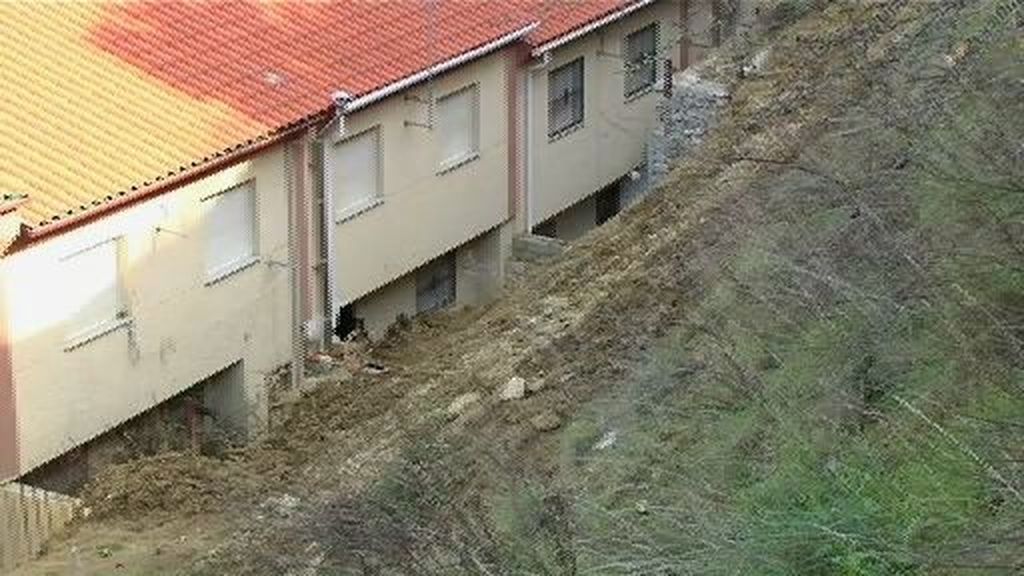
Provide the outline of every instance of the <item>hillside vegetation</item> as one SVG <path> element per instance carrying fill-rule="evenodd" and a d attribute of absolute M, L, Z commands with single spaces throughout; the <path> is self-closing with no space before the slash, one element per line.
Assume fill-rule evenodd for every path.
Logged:
<path fill-rule="evenodd" d="M 586 365 L 616 364 L 580 331 L 535 360 L 541 371 L 607 380 L 556 438 L 510 453 L 494 446 L 498 431 L 445 443 L 419 439 L 390 474 L 345 513 L 368 523 L 339 525 L 335 514 L 320 518 L 322 541 L 334 542 L 327 565 L 358 568 L 355 573 L 457 574 L 1006 574 L 1024 571 L 1024 37 L 1022 9 L 1007 1 L 947 3 L 837 3 L 789 7 L 793 23 L 750 46 L 735 45 L 705 72 L 725 78 L 764 44 L 772 47 L 765 69 L 733 86 L 732 105 L 702 152 L 682 164 L 658 195 L 581 245 L 550 273 L 577 286 L 590 280 L 583 268 L 608 259 L 638 274 L 617 273 L 601 305 L 588 313 L 592 337 L 633 339 L 642 328 L 656 332 L 645 352 L 620 372 L 589 375 Z M 649 295 L 666 313 L 653 318 L 634 301 Z"/>

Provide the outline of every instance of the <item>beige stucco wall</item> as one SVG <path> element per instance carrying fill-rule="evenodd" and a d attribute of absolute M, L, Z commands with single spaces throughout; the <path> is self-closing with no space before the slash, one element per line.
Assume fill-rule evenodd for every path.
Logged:
<path fill-rule="evenodd" d="M 504 222 L 509 216 L 508 175 L 507 59 L 509 50 L 504 50 L 459 67 L 433 80 L 351 114 L 346 120 L 346 133 L 357 134 L 378 125 L 382 152 L 382 204 L 335 224 L 333 235 L 332 271 L 335 309 L 370 293 L 428 261 Z M 419 126 L 407 126 L 406 121 L 427 122 L 427 106 L 406 96 L 427 101 L 431 88 L 438 98 L 475 83 L 479 88 L 479 157 L 448 172 L 439 173 L 439 149 L 436 133 Z M 327 169 L 326 191 L 330 194 L 332 170 Z"/>
<path fill-rule="evenodd" d="M 12 359 L 20 437 L 21 470 L 25 472 L 102 433 L 240 359 L 244 361 L 246 393 L 253 406 L 251 415 L 256 424 L 265 409 L 264 374 L 289 359 L 291 342 L 291 306 L 285 170 L 280 146 L 207 178 L 61 234 L 6 257 L 4 278 L 12 339 Z M 62 277 L 61 258 L 84 247 L 118 236 L 122 237 L 123 283 L 132 323 L 71 350 L 65 350 L 68 317 L 72 312 L 61 297 L 65 286 L 76 279 Z M 258 198 L 258 262 L 214 284 L 205 285 L 203 211 L 200 199 L 254 177 Z"/>
<path fill-rule="evenodd" d="M 529 202 L 533 225 L 539 223 L 569 207 L 625 174 L 642 161 L 645 140 L 654 123 L 654 106 L 661 96 L 656 90 L 628 100 L 624 95 L 624 63 L 621 57 L 625 37 L 655 21 L 659 22 L 659 46 L 662 57 L 671 57 L 678 67 L 679 52 L 675 43 L 678 38 L 679 5 L 673 1 L 663 0 L 553 50 L 547 67 L 532 72 L 532 88 Z M 558 67 L 580 57 L 584 57 L 584 118 L 582 126 L 553 140 L 548 137 L 548 73 Z M 664 70 L 659 66 L 659 79 Z"/>

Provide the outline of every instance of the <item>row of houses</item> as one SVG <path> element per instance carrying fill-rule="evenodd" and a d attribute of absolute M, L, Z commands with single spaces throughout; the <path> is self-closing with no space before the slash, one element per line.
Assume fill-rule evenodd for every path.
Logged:
<path fill-rule="evenodd" d="M 0 4 L 5 33 L 0 40 L 0 193 L 0 478 L 45 477 L 112 430 L 179 395 L 197 390 L 206 410 L 244 430 L 258 431 L 267 417 L 268 376 L 284 364 L 299 379 L 304 358 L 360 324 L 377 338 L 399 317 L 488 301 L 501 288 L 513 238 L 529 232 L 572 239 L 620 210 L 644 165 L 644 146 L 663 83 L 716 41 L 712 0 L 386 0 L 324 2 Z"/>

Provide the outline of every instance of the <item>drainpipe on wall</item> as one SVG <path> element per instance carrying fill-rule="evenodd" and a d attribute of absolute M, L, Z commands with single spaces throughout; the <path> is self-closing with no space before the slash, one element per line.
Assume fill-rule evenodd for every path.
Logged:
<path fill-rule="evenodd" d="M 333 188 L 332 176 L 330 168 L 330 146 L 331 138 L 324 135 L 333 127 L 337 126 L 338 137 L 345 134 L 345 117 L 353 100 L 351 94 L 341 91 L 331 94 L 335 109 L 335 115 L 315 136 L 321 147 L 321 172 L 322 196 L 320 217 L 322 221 L 323 251 L 323 261 L 325 273 L 324 304 L 325 312 L 323 341 L 328 348 L 334 341 L 335 306 L 339 296 L 335 294 L 336 278 L 335 262 L 334 217 L 333 196 L 330 192 Z"/>
<path fill-rule="evenodd" d="M 297 390 L 302 381 L 305 357 L 303 328 L 305 321 L 302 303 L 304 292 L 306 263 L 302 255 L 305 230 L 301 223 L 304 203 L 306 182 L 303 173 L 304 150 L 306 146 L 305 136 L 298 139 L 285 150 L 286 167 L 290 167 L 289 174 L 289 192 L 287 202 L 287 216 L 289 235 L 288 245 L 290 269 L 291 303 L 291 335 L 290 390 Z"/>
<path fill-rule="evenodd" d="M 545 69 L 550 61 L 550 52 L 546 51 L 541 56 L 541 62 L 530 66 L 527 71 L 526 87 L 526 139 L 524 152 L 526 167 L 525 221 L 527 234 L 531 234 L 534 226 L 533 217 L 534 209 L 533 205 L 534 187 L 534 164 L 532 155 L 534 132 L 534 74 Z"/>

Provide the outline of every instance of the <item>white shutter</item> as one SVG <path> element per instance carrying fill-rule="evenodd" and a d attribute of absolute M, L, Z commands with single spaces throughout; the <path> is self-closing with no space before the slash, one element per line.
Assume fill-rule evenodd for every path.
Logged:
<path fill-rule="evenodd" d="M 379 183 L 380 163 L 378 129 L 373 129 L 345 140 L 335 145 L 333 151 L 333 163 L 334 169 L 332 183 L 336 216 L 341 217 L 371 202 L 379 196 L 380 188 Z"/>
<path fill-rule="evenodd" d="M 249 260 L 255 255 L 256 236 L 255 213 L 255 192 L 253 182 L 250 181 L 208 199 L 206 259 L 206 268 L 208 277 L 216 277 Z"/>
<path fill-rule="evenodd" d="M 476 152 L 476 92 L 474 87 L 470 87 L 449 95 L 439 100 L 437 107 L 437 131 L 440 136 L 440 153 L 442 166 L 452 164 L 464 159 Z"/>
<path fill-rule="evenodd" d="M 120 309 L 117 240 L 110 240 L 69 257 L 65 262 L 67 284 L 72 315 L 71 337 L 81 335 L 97 329 L 115 320 Z"/>

